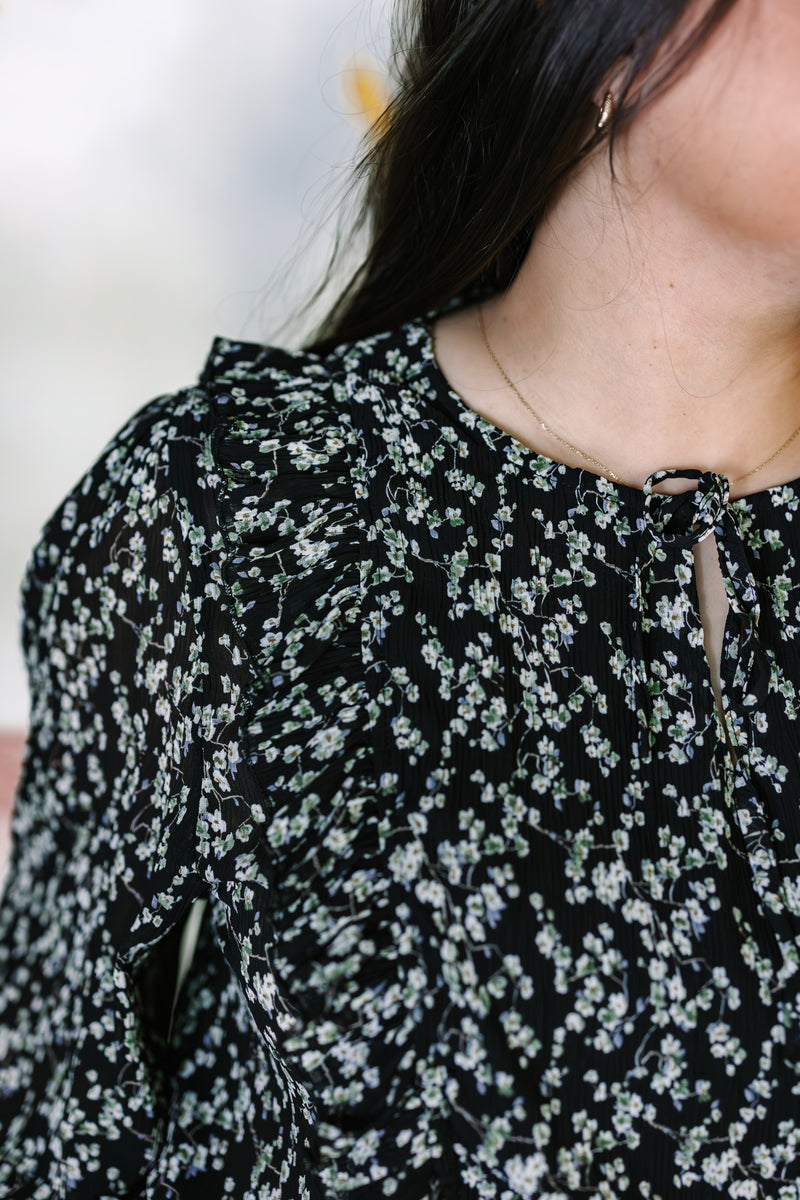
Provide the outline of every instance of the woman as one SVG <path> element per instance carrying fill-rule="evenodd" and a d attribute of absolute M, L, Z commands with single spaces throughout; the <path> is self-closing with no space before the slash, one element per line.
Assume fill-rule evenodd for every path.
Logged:
<path fill-rule="evenodd" d="M 798 11 L 793 0 L 419 1 L 397 96 L 367 157 L 372 248 L 311 349 L 299 354 L 218 341 L 197 387 L 151 404 L 133 419 L 48 525 L 25 585 L 33 722 L 2 924 L 2 1193 L 13 1197 L 328 1198 L 797 1197 L 800 1193 L 800 703 L 798 315 L 800 300 Z M 177 952 L 196 900 L 206 902 L 192 964 Z"/>

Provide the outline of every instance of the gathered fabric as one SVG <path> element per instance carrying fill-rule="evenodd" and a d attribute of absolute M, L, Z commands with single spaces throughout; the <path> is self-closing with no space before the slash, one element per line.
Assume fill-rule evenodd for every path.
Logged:
<path fill-rule="evenodd" d="M 319 355 L 217 340 L 197 386 L 152 402 L 128 423 L 47 524 L 26 573 L 24 639 L 32 693 L 31 737 L 15 815 L 12 861 L 0 911 L 0 1195 L 22 1200 L 209 1200 L 514 1200 L 518 1197 L 800 1199 L 800 480 L 732 500 L 724 475 L 660 470 L 641 491 L 541 456 L 469 409 L 440 375 L 425 320 Z M 728 600 L 717 706 L 704 644 L 692 546 L 713 533 Z M 186 922 L 199 901 L 204 915 L 188 970 L 177 970 Z M 697 489 L 671 496 L 655 490 L 666 477 L 689 474 Z"/>

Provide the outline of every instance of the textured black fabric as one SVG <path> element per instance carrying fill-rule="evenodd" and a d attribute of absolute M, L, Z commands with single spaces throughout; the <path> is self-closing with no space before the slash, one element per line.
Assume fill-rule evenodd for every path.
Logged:
<path fill-rule="evenodd" d="M 145 1196 L 154 1200 L 332 1200 L 512 1200 L 517 1197 L 800 1197 L 800 818 L 798 482 L 731 501 L 724 477 L 695 471 L 696 490 L 674 496 L 629 488 L 537 455 L 471 411 L 444 383 L 425 323 L 414 324 L 320 357 L 218 341 L 197 388 L 153 402 L 131 421 L 50 521 L 32 558 L 25 589 L 25 643 L 32 688 L 32 734 L 15 820 L 13 861 L 0 914 L 0 1195 L 18 1198 Z M 722 712 L 715 703 L 698 608 L 692 546 L 713 531 L 730 606 L 721 665 Z M 177 950 L 194 901 L 206 901 L 197 951 L 176 997 Z"/>

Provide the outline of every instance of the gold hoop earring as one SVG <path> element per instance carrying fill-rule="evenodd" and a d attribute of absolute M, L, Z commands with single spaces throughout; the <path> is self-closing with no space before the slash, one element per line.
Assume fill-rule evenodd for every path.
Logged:
<path fill-rule="evenodd" d="M 605 95 L 601 104 L 596 124 L 596 131 L 601 134 L 606 130 L 610 122 L 614 112 L 614 99 L 612 91 L 608 91 Z"/>

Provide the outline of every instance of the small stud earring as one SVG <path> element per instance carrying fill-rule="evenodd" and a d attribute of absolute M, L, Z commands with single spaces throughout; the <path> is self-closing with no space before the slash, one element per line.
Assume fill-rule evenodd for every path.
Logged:
<path fill-rule="evenodd" d="M 596 129 L 598 133 L 604 132 L 608 127 L 614 111 L 614 98 L 612 92 L 608 91 L 604 96 L 596 123 Z"/>

